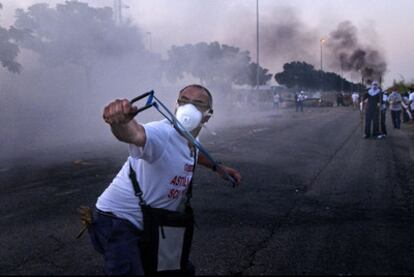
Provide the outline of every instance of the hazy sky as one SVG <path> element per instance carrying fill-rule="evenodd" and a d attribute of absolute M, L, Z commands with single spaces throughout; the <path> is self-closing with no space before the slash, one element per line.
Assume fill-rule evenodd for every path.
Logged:
<path fill-rule="evenodd" d="M 414 80 L 414 72 L 412 68 L 414 61 L 413 51 L 414 47 L 414 26 L 413 22 L 414 0 L 342 0 L 259 0 L 260 27 L 264 22 L 268 22 L 279 17 L 288 6 L 294 11 L 295 15 L 307 30 L 311 30 L 321 37 L 327 36 L 341 21 L 350 20 L 358 29 L 359 37 L 363 43 L 374 43 L 382 51 L 388 66 L 385 78 L 385 85 L 390 85 L 393 79 L 399 80 L 403 78 L 408 81 Z M 202 41 L 210 42 L 215 41 L 237 46 L 245 50 L 249 50 L 254 61 L 256 56 L 256 0 L 124 0 L 123 18 L 132 20 L 146 32 L 150 33 L 153 51 L 164 53 L 172 45 L 180 45 L 184 43 L 196 43 Z M 3 5 L 3 9 L 0 14 L 0 25 L 7 28 L 13 21 L 14 8 L 26 8 L 33 3 L 46 2 L 52 5 L 65 1 L 17 0 L 0 0 Z M 311 53 L 315 53 L 313 65 L 319 69 L 320 46 L 318 38 L 313 44 L 309 42 L 305 46 Z M 272 73 L 280 71 L 282 64 L 279 60 L 274 62 L 267 57 L 261 57 L 261 64 L 270 69 Z M 83 0 L 93 6 L 113 6 L 113 0 Z"/>

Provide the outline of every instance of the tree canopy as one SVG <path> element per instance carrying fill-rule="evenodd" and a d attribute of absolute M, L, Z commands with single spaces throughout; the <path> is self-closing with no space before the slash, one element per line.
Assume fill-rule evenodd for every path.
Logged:
<path fill-rule="evenodd" d="M 257 63 L 250 63 L 245 70 L 242 71 L 242 74 L 238 75 L 235 80 L 234 79 L 235 84 L 241 85 L 245 85 L 245 84 L 249 85 L 253 87 L 256 86 L 257 80 L 257 68 L 259 71 L 259 85 L 264 85 L 272 78 L 272 74 L 268 73 L 268 69 L 264 68 L 259 65 L 259 69 Z"/>
<path fill-rule="evenodd" d="M 25 11 L 21 9 L 16 9 L 16 16 L 15 27 L 29 31 L 29 35 L 25 36 L 22 45 L 26 48 L 30 49 L 42 56 L 42 60 L 52 65 L 61 65 L 65 63 L 70 63 L 82 66 L 86 66 L 102 56 L 118 56 L 137 49 L 143 49 L 143 45 L 139 31 L 135 28 L 126 25 L 120 26 L 116 26 L 112 19 L 112 9 L 108 7 L 98 8 L 89 7 L 87 3 L 72 1 L 66 1 L 65 4 L 57 4 L 55 8 L 50 8 L 48 4 L 44 3 L 35 4 L 31 6 Z"/>
<path fill-rule="evenodd" d="M 209 44 L 205 42 L 201 42 L 196 44 L 186 44 L 182 46 L 172 46 L 168 53 L 168 58 L 165 64 L 165 70 L 167 78 L 172 81 L 183 78 L 185 72 L 193 76 L 200 79 L 200 83 L 213 84 L 234 84 L 255 86 L 256 82 L 256 71 L 257 65 L 254 63 L 250 63 L 251 58 L 248 51 L 240 51 L 239 48 L 223 44 L 221 45 L 217 42 L 213 42 Z M 260 84 L 262 85 L 271 79 L 272 74 L 267 74 L 268 70 L 260 67 Z"/>
<path fill-rule="evenodd" d="M 16 42 L 16 41 L 21 35 L 21 31 L 20 31 L 13 27 L 6 29 L 0 26 L 0 61 L 3 67 L 4 67 L 11 72 L 15 73 L 19 73 L 21 71 L 22 67 L 16 60 L 20 50 Z M 0 9 L 2 9 L 2 5 L 0 2 Z"/>
<path fill-rule="evenodd" d="M 94 72 L 109 72 L 118 67 L 124 78 L 134 79 L 136 83 L 142 84 L 151 78 L 161 79 L 160 56 L 146 50 L 143 41 L 144 35 L 140 28 L 128 21 L 118 24 L 114 23 L 112 7 L 95 8 L 90 6 L 86 3 L 75 1 L 67 1 L 62 4 L 57 4 L 52 7 L 45 3 L 34 4 L 26 9 L 17 9 L 14 26 L 20 30 L 24 30 L 24 35 L 19 43 L 20 48 L 28 49 L 38 54 L 38 59 L 41 64 L 51 69 L 55 67 L 64 67 L 84 76 L 88 90 L 94 83 Z"/>
<path fill-rule="evenodd" d="M 283 67 L 283 71 L 275 74 L 274 78 L 279 84 L 284 85 L 289 88 L 296 88 L 314 90 L 321 89 L 319 90 L 349 91 L 353 89 L 358 91 L 364 87 L 360 84 L 355 84 L 343 78 L 337 74 L 332 72 L 326 72 L 319 70 L 315 70 L 313 66 L 305 62 L 294 61 L 289 63 L 285 63 Z"/>

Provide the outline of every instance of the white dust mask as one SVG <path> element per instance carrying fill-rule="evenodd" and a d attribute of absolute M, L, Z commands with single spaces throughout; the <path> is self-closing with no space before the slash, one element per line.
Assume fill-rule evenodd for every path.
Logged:
<path fill-rule="evenodd" d="M 177 119 L 186 130 L 190 132 L 199 126 L 201 122 L 203 114 L 192 104 L 184 104 L 186 105 L 179 106 L 176 111 L 176 117 Z"/>

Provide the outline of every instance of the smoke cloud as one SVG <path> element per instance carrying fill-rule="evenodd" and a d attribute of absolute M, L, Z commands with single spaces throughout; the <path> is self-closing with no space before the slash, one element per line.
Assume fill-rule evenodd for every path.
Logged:
<path fill-rule="evenodd" d="M 374 41 L 368 45 L 364 45 L 359 38 L 365 34 L 359 34 L 357 27 L 349 21 L 344 21 L 338 24 L 337 28 L 331 31 L 328 37 L 321 33 L 318 28 L 313 28 L 303 22 L 299 15 L 299 10 L 292 7 L 278 7 L 264 15 L 261 15 L 259 31 L 260 37 L 260 55 L 261 59 L 260 63 L 271 69 L 275 73 L 282 69 L 283 63 L 294 61 L 303 61 L 312 64 L 318 69 L 320 61 L 320 42 L 321 38 L 326 39 L 323 48 L 324 71 L 348 72 L 356 76 L 361 76 L 365 79 L 378 79 L 386 72 L 387 66 L 384 56 L 381 51 L 381 47 Z M 256 45 L 254 32 L 247 38 L 243 33 L 236 37 L 233 31 L 229 31 L 227 36 L 232 38 L 231 42 L 251 50 L 251 45 Z M 240 26 L 247 31 L 253 22 L 247 22 L 245 26 Z M 376 32 L 372 29 L 365 32 Z"/>
<path fill-rule="evenodd" d="M 331 32 L 327 41 L 326 47 L 329 51 L 328 54 L 330 66 L 337 70 L 342 70 L 345 72 L 349 72 L 360 73 L 363 78 L 373 80 L 373 79 L 380 80 L 387 68 L 385 60 L 382 54 L 379 52 L 378 47 L 375 42 L 370 45 L 363 45 L 358 38 L 358 29 L 349 21 L 345 21 L 340 23 L 339 22 L 337 29 Z"/>
<path fill-rule="evenodd" d="M 271 16 L 265 19 L 261 26 L 260 33 L 261 39 L 260 39 L 264 60 L 272 59 L 275 56 L 277 61 L 289 62 L 293 60 L 306 61 L 313 64 L 317 61 L 315 54 L 315 48 L 311 45 L 315 45 L 315 41 L 318 41 L 318 33 L 305 25 L 298 16 L 295 9 L 287 7 L 283 7 L 278 9 L 271 13 Z"/>
<path fill-rule="evenodd" d="M 200 78 L 186 75 L 183 81 L 171 82 L 161 73 L 165 68 L 165 62 L 159 53 L 151 50 L 145 45 L 149 35 L 138 26 L 126 20 L 122 25 L 116 25 L 112 20 L 112 8 L 93 8 L 79 1 L 68 1 L 56 6 L 37 4 L 16 12 L 15 27 L 28 33 L 19 43 L 20 51 L 17 62 L 23 66 L 20 74 L 11 73 L 5 68 L 0 68 L 0 135 L 1 159 L 28 153 L 34 149 L 55 146 L 73 145 L 80 142 L 98 143 L 103 140 L 114 141 L 108 127 L 101 118 L 103 107 L 116 98 L 132 98 L 150 89 L 157 91 L 157 97 L 172 105 L 179 89 L 185 84 L 199 82 Z M 274 74 L 281 70 L 284 63 L 295 61 L 303 61 L 315 65 L 319 63 L 319 41 L 322 36 L 318 30 L 307 25 L 302 21 L 296 8 L 288 7 L 278 7 L 260 16 L 260 65 L 269 69 Z M 210 27 L 208 20 L 193 20 L 197 13 L 190 13 L 190 19 L 204 28 L 214 28 L 218 30 L 209 30 L 209 34 L 217 33 L 221 39 L 201 40 L 190 38 L 182 44 L 174 44 L 179 47 L 188 44 L 203 43 L 214 46 L 216 40 L 225 50 L 230 59 L 219 59 L 224 69 L 220 74 L 227 75 L 236 61 L 255 61 L 256 29 L 254 13 L 250 4 L 248 7 L 220 11 L 221 19 L 233 20 L 233 24 L 214 21 Z M 351 72 L 361 71 L 367 77 L 386 72 L 386 64 L 379 48 L 375 45 L 363 46 L 359 40 L 356 27 L 349 22 L 343 22 L 330 34 L 326 48 L 326 59 L 330 66 L 328 70 L 340 69 Z M 224 111 L 230 107 L 220 97 L 229 92 L 229 86 L 223 91 L 211 84 L 212 91 L 216 98 L 215 115 L 212 125 L 218 125 L 221 104 Z M 157 112 L 150 110 L 140 115 L 141 123 L 162 118 Z M 214 60 L 209 58 L 210 70 L 218 70 Z M 4 4 L 0 13 L 12 13 Z M 184 33 L 182 28 L 173 34 Z M 237 31 L 233 28 L 237 21 Z"/>
<path fill-rule="evenodd" d="M 319 47 L 318 43 L 320 36 L 317 30 L 310 27 L 303 22 L 299 16 L 298 10 L 292 7 L 277 7 L 272 10 L 260 15 L 259 30 L 260 63 L 275 73 L 279 72 L 282 68 L 283 64 L 294 60 L 301 61 L 305 61 L 312 64 L 316 64 L 319 59 L 317 56 Z M 242 30 L 251 30 L 251 33 L 247 37 L 245 33 L 235 33 L 234 30 L 229 30 L 225 36 L 230 43 L 239 46 L 243 49 L 253 49 L 252 61 L 255 61 L 256 57 L 255 52 L 256 40 L 256 29 L 251 26 L 256 26 L 256 22 L 252 20 L 250 22 L 246 20 L 238 27 Z"/>
<path fill-rule="evenodd" d="M 127 98 L 131 99 L 149 88 L 163 90 L 160 71 L 161 63 L 161 56 L 146 50 L 143 43 L 144 36 L 138 27 L 127 22 L 122 25 L 116 25 L 112 20 L 112 10 L 108 8 L 92 8 L 84 3 L 74 1 L 52 6 L 45 4 L 35 4 L 24 10 L 16 10 L 15 27 L 25 31 L 26 35 L 19 41 L 21 51 L 17 61 L 23 66 L 20 74 L 13 73 L 4 68 L 0 69 L 0 108 L 2 116 L 0 118 L 0 133 L 1 159 L 29 154 L 33 150 L 58 146 L 71 146 L 81 142 L 98 143 L 107 140 L 113 140 L 108 127 L 101 118 L 103 109 L 107 103 L 117 98 Z M 148 112 L 141 120 L 151 117 Z"/>

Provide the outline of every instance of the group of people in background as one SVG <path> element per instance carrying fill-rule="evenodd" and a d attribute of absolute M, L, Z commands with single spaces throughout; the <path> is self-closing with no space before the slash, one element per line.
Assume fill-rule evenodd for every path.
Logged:
<path fill-rule="evenodd" d="M 414 88 L 411 88 L 410 91 L 400 93 L 394 87 L 387 90 L 382 90 L 377 81 L 373 81 L 367 91 L 362 95 L 357 92 L 353 92 L 351 95 L 353 110 L 360 110 L 361 114 L 365 117 L 364 123 L 365 123 L 364 133 L 363 137 L 367 139 L 372 137 L 373 138 L 381 139 L 387 135 L 386 119 L 387 111 L 390 110 L 392 124 L 394 129 L 400 129 L 402 123 L 413 121 L 414 107 Z M 296 112 L 303 112 L 303 103 L 306 98 L 306 94 L 302 91 L 295 93 L 294 98 L 295 108 Z M 279 104 L 283 101 L 281 95 L 278 93 L 273 93 L 273 108 L 279 109 Z M 345 106 L 343 93 L 336 94 L 337 106 Z"/>
<path fill-rule="evenodd" d="M 301 92 L 295 93 L 294 98 L 295 105 L 296 109 L 296 112 L 303 112 L 303 103 L 306 98 L 304 91 L 299 91 Z M 280 104 L 283 100 L 281 95 L 278 93 L 274 93 L 273 96 L 273 108 L 279 108 Z"/>
<path fill-rule="evenodd" d="M 359 101 L 360 111 L 364 113 L 365 117 L 365 123 L 364 138 L 367 139 L 371 137 L 379 139 L 387 136 L 386 119 L 387 110 L 390 109 L 392 122 L 394 129 L 401 129 L 401 117 L 403 122 L 408 122 L 413 120 L 414 102 L 414 92 L 412 88 L 410 92 L 400 93 L 394 89 L 386 90 L 382 91 L 377 81 L 373 81 L 369 89 L 362 97 L 360 103 L 358 93 L 352 93 L 353 107 L 356 110 Z"/>

